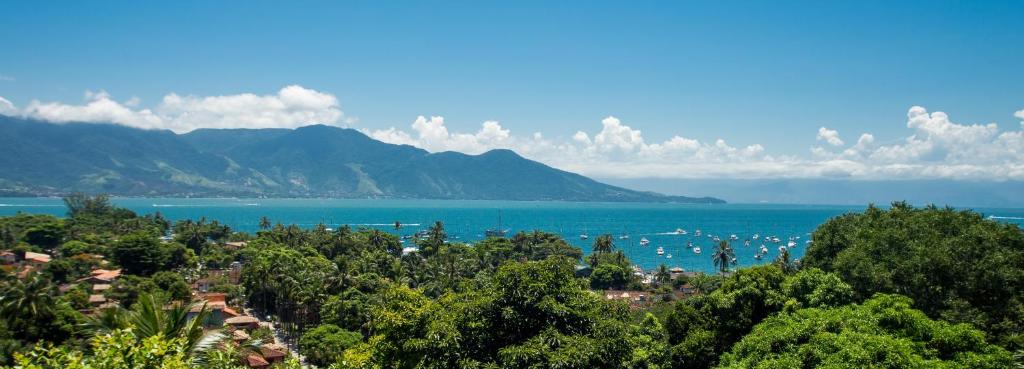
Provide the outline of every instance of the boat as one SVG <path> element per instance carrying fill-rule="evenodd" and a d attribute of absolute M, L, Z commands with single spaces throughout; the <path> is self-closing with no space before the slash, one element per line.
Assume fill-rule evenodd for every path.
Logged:
<path fill-rule="evenodd" d="M 701 255 L 701 248 L 699 247 L 694 247 L 693 252 L 694 250 L 694 253 L 699 255 L 700 253 Z"/>
<path fill-rule="evenodd" d="M 700 237 L 701 235 L 701 231 L 702 230 L 698 229 L 696 230 L 695 231 L 695 236 Z"/>
<path fill-rule="evenodd" d="M 580 234 L 579 237 L 581 240 L 585 240 L 589 239 L 589 237 L 585 232 L 584 234 Z"/>
<path fill-rule="evenodd" d="M 619 239 L 624 240 L 629 239 L 630 236 L 626 234 L 624 234 L 620 236 Z"/>
<path fill-rule="evenodd" d="M 659 246 L 656 251 L 659 256 L 664 254 L 664 250 L 663 248 Z"/>
<path fill-rule="evenodd" d="M 667 254 L 666 258 L 670 259 L 672 258 L 672 254 Z"/>
<path fill-rule="evenodd" d="M 767 247 L 763 244 L 762 244 L 760 248 L 760 252 L 763 254 L 766 254 L 768 251 Z"/>
<path fill-rule="evenodd" d="M 502 223 L 501 212 L 499 209 L 498 216 L 498 223 L 497 228 L 489 229 L 485 230 L 485 237 L 505 237 L 508 231 L 507 229 L 502 229 Z"/>
<path fill-rule="evenodd" d="M 781 252 L 785 252 L 787 250 L 786 246 L 779 246 L 778 250 L 781 254 Z"/>
<path fill-rule="evenodd" d="M 686 247 L 689 248 L 693 248 L 693 244 L 692 241 L 688 241 Z"/>
<path fill-rule="evenodd" d="M 647 239 L 642 237 L 639 242 L 640 245 L 642 246 L 646 246 L 648 245 L 650 241 Z"/>
<path fill-rule="evenodd" d="M 675 234 L 680 235 L 686 235 L 687 233 L 686 231 L 680 228 L 677 228 L 674 232 Z"/>
<path fill-rule="evenodd" d="M 738 240 L 738 236 L 735 234 L 731 234 L 729 237 L 729 239 L 733 241 Z"/>
<path fill-rule="evenodd" d="M 790 241 L 786 244 L 788 245 L 786 246 L 791 248 L 796 246 L 797 245 L 796 242 L 792 241 Z"/>
<path fill-rule="evenodd" d="M 761 253 L 756 253 L 754 257 L 757 260 L 761 260 L 763 256 L 762 255 Z"/>
<path fill-rule="evenodd" d="M 751 242 L 750 244 L 750 240 L 745 240 L 744 242 L 744 246 L 750 246 Z"/>
<path fill-rule="evenodd" d="M 759 239 L 760 235 L 756 233 L 752 236 L 753 241 L 754 240 L 755 240 Z"/>

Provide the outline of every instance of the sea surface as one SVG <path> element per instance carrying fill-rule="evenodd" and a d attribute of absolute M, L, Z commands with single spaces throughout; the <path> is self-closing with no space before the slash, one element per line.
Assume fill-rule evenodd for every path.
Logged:
<path fill-rule="evenodd" d="M 618 203 L 428 200 L 281 199 L 114 198 L 114 203 L 142 214 L 158 212 L 170 220 L 204 217 L 226 223 L 238 231 L 256 232 L 261 216 L 268 216 L 274 223 L 295 224 L 308 229 L 322 222 L 333 229 L 345 223 L 354 227 L 376 228 L 401 235 L 411 235 L 440 219 L 453 240 L 470 243 L 483 239 L 485 230 L 498 227 L 500 214 L 501 228 L 510 232 L 540 230 L 560 234 L 571 243 L 589 253 L 593 240 L 600 234 L 613 234 L 617 248 L 622 249 L 637 264 L 648 270 L 662 264 L 691 271 L 712 271 L 713 235 L 726 241 L 733 234 L 739 239 L 733 242 L 739 266 L 770 262 L 779 252 L 778 246 L 787 244 L 791 237 L 796 245 L 789 250 L 795 259 L 802 256 L 812 231 L 829 218 L 849 212 L 862 211 L 864 206 L 751 204 L 690 205 L 686 204 Z M 60 198 L 0 198 L 0 216 L 19 212 L 64 215 L 67 211 Z M 1024 225 L 1024 209 L 976 208 L 979 212 L 998 221 Z M 763 243 L 769 253 L 759 261 L 753 257 Z M 685 246 L 690 242 L 703 249 L 699 255 Z M 765 242 L 766 236 L 777 236 L 782 243 Z M 657 247 L 664 248 L 665 256 L 657 256 Z M 400 230 L 393 227 L 396 220 L 403 225 Z M 640 246 L 641 238 L 649 241 L 648 246 Z M 687 235 L 676 234 L 677 229 L 687 230 Z M 694 236 L 699 228 L 703 236 Z M 748 238 L 752 246 L 743 246 Z M 590 239 L 580 239 L 585 233 Z"/>

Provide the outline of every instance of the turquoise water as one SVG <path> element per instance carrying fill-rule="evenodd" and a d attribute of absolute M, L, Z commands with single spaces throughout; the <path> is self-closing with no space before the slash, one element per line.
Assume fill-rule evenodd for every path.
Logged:
<path fill-rule="evenodd" d="M 599 233 L 615 234 L 617 247 L 624 250 L 633 261 L 646 269 L 664 264 L 694 271 L 710 271 L 714 269 L 711 259 L 713 240 L 707 235 L 716 235 L 725 240 L 734 233 L 740 240 L 733 242 L 739 265 L 744 266 L 771 261 L 778 253 L 778 244 L 764 242 L 764 236 L 777 236 L 785 245 L 790 237 L 799 237 L 790 252 L 795 258 L 803 255 L 809 235 L 817 226 L 831 217 L 865 208 L 846 206 L 754 204 L 703 205 L 624 203 L 517 202 L 509 201 L 294 199 L 192 199 L 170 198 L 117 198 L 112 202 L 142 214 L 157 212 L 172 220 L 205 217 L 218 220 L 240 231 L 256 232 L 260 217 L 267 216 L 274 222 L 310 227 L 322 222 L 334 228 L 342 224 L 376 228 L 403 235 L 410 235 L 438 220 L 444 221 L 449 234 L 466 243 L 481 239 L 486 228 L 496 228 L 500 210 L 503 227 L 513 232 L 538 229 L 563 235 L 571 243 L 588 253 L 592 241 Z M 0 216 L 20 212 L 63 215 L 66 210 L 59 198 L 0 198 Z M 984 209 L 975 210 L 1000 221 L 1024 224 L 1024 209 Z M 753 257 L 762 243 L 766 243 L 769 252 L 760 262 Z M 687 241 L 703 249 L 701 256 L 686 248 Z M 762 237 L 743 247 L 743 241 L 756 233 Z M 674 257 L 657 256 L 655 249 L 659 246 Z M 405 226 L 396 232 L 392 226 L 396 220 Z M 689 235 L 670 234 L 678 228 L 686 230 Z M 641 237 L 650 240 L 648 247 L 639 245 Z M 704 234 L 700 237 L 693 236 L 697 228 Z M 591 237 L 582 241 L 579 235 L 585 233 Z M 620 239 L 620 235 L 629 235 L 629 239 Z"/>

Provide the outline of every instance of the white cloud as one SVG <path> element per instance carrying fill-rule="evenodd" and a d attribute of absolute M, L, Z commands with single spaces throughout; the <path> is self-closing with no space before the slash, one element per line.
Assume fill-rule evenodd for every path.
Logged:
<path fill-rule="evenodd" d="M 247 93 L 233 95 L 211 96 L 180 95 L 173 93 L 165 95 L 157 106 L 150 108 L 139 108 L 140 102 L 137 96 L 120 103 L 104 91 L 86 91 L 84 104 L 77 105 L 54 102 L 42 102 L 34 100 L 17 113 L 26 117 L 59 123 L 70 122 L 85 122 L 112 123 L 146 129 L 168 129 L 181 133 L 200 128 L 292 128 L 317 123 L 333 125 L 342 125 L 355 120 L 344 118 L 337 99 L 334 95 L 294 85 L 283 87 L 274 95 L 259 95 Z"/>
<path fill-rule="evenodd" d="M 825 127 L 820 127 L 816 139 L 818 140 L 822 140 L 833 146 L 843 146 L 844 142 L 840 139 L 839 134 L 837 130 L 832 130 Z"/>
<path fill-rule="evenodd" d="M 17 79 L 14 77 L 9 75 L 1 74 L 0 75 L 0 81 L 14 81 Z"/>
<path fill-rule="evenodd" d="M 860 179 L 912 179 L 935 178 L 984 180 L 1024 180 L 1024 121 L 1010 130 L 1000 130 L 998 124 L 959 124 L 943 112 L 929 112 L 923 107 L 915 106 L 908 109 L 905 127 L 909 131 L 904 137 L 879 141 L 872 133 L 863 133 L 848 147 L 836 130 L 820 126 L 814 138 L 823 145 L 811 147 L 809 155 L 780 155 L 758 143 L 732 144 L 721 138 L 704 141 L 678 134 L 661 141 L 644 137 L 642 131 L 613 116 L 605 117 L 595 131 L 580 130 L 567 138 L 550 138 L 539 132 L 517 135 L 497 121 L 484 121 L 475 132 L 453 132 L 441 116 L 418 116 L 407 129 L 394 128 L 361 131 L 374 138 L 386 142 L 416 146 L 432 152 L 453 151 L 476 154 L 499 148 L 512 149 L 526 157 L 562 169 L 596 177 L 635 178 L 807 178 L 838 177 Z M 183 133 L 198 128 L 291 128 L 314 123 L 348 125 L 356 119 L 344 116 L 334 95 L 294 85 L 269 95 L 244 94 L 216 96 L 166 94 L 155 106 L 146 108 L 136 96 L 120 103 L 104 91 L 87 91 L 82 104 L 32 101 L 22 109 L 0 96 L 0 114 L 22 116 L 56 122 L 107 122 L 149 129 L 169 129 Z M 1024 120 L 1024 109 L 1013 115 Z"/>
<path fill-rule="evenodd" d="M 861 179 L 902 179 L 939 178 L 993 180 L 1024 180 L 1024 130 L 1000 132 L 996 124 L 968 125 L 954 123 L 942 112 L 929 113 L 922 107 L 911 107 L 909 111 L 906 126 L 912 132 L 896 144 L 878 144 L 874 135 L 863 132 L 854 144 L 845 148 L 838 131 L 822 127 L 817 131 L 816 140 L 827 142 L 827 147 L 812 147 L 810 156 L 771 155 L 762 144 L 732 145 L 722 139 L 703 141 L 678 135 L 661 142 L 647 142 L 640 129 L 634 129 L 615 117 L 604 118 L 598 132 L 578 131 L 566 140 L 552 140 L 540 135 L 516 136 L 496 122 L 485 122 L 477 133 L 453 133 L 448 130 L 442 117 L 418 117 L 412 125 L 412 135 L 396 128 L 366 132 L 375 138 L 388 142 L 413 145 L 432 151 L 455 150 L 475 154 L 496 148 L 510 148 L 529 158 L 563 169 L 597 177 L 632 178 L 811 178 L 834 177 Z"/>

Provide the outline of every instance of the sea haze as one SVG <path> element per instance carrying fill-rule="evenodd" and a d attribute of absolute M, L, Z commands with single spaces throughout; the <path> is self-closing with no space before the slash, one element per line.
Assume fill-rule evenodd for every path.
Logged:
<path fill-rule="evenodd" d="M 640 190 L 671 194 L 685 193 L 695 197 L 710 194 L 733 203 L 837 204 L 849 205 L 886 204 L 900 200 L 919 205 L 932 204 L 971 207 L 1024 207 L 1024 182 L 1016 181 L 995 182 L 942 180 L 895 180 L 877 181 L 834 179 L 663 179 L 656 178 L 636 179 L 621 179 L 607 178 L 601 180 L 605 183 Z"/>
<path fill-rule="evenodd" d="M 848 212 L 864 210 L 864 206 L 822 205 L 620 203 L 531 201 L 410 200 L 275 199 L 114 198 L 114 203 L 142 214 L 159 212 L 171 220 L 200 218 L 215 219 L 242 231 L 256 232 L 261 216 L 267 216 L 275 223 L 294 224 L 310 229 L 321 222 L 335 229 L 342 224 L 380 229 L 402 235 L 411 235 L 438 220 L 443 221 L 453 240 L 471 243 L 481 239 L 485 230 L 498 227 L 499 213 L 502 228 L 514 232 L 538 229 L 563 235 L 569 242 L 589 253 L 593 238 L 604 233 L 614 234 L 617 247 L 623 249 L 632 260 L 646 269 L 660 265 L 679 266 L 691 271 L 714 271 L 711 257 L 713 241 L 706 235 L 716 235 L 724 239 L 735 233 L 740 240 L 734 243 L 739 265 L 744 266 L 771 261 L 778 253 L 779 244 L 765 243 L 770 253 L 759 261 L 753 257 L 764 236 L 778 236 L 784 245 L 789 237 L 799 237 L 792 252 L 795 258 L 803 255 L 809 235 L 818 225 L 832 217 Z M 63 215 L 66 211 L 59 198 L 0 198 L 0 216 L 21 212 Z M 1024 209 L 978 208 L 976 210 L 1001 222 L 1024 224 Z M 703 248 L 701 256 L 685 247 L 688 240 Z M 763 237 L 745 248 L 742 241 L 756 233 Z M 660 246 L 674 258 L 658 257 L 655 250 Z M 679 227 L 689 232 L 686 236 L 670 234 Z M 640 238 L 646 238 L 652 242 L 646 248 L 639 245 Z M 396 220 L 405 225 L 397 231 L 392 227 Z M 695 229 L 702 229 L 703 237 L 693 237 Z M 581 240 L 579 234 L 590 235 L 590 240 Z M 619 239 L 623 235 L 629 235 L 629 239 Z"/>

